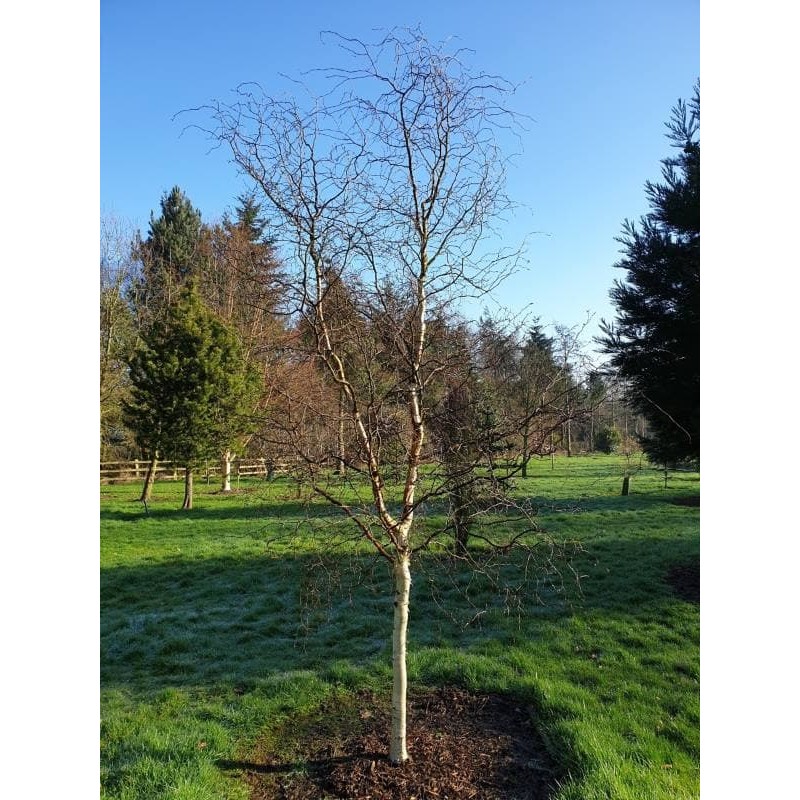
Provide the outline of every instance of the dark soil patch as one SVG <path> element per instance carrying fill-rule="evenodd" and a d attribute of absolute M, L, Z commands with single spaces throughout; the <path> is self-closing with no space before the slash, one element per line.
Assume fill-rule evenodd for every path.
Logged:
<path fill-rule="evenodd" d="M 700 495 L 698 494 L 696 495 L 691 495 L 679 497 L 672 500 L 671 502 L 676 505 L 692 507 L 700 507 Z"/>
<path fill-rule="evenodd" d="M 700 566 L 699 559 L 694 559 L 691 561 L 673 565 L 669 570 L 667 574 L 667 581 L 678 596 L 689 602 L 700 603 Z"/>
<path fill-rule="evenodd" d="M 243 770 L 254 800 L 326 800 L 333 797 L 354 800 L 545 800 L 551 796 L 556 776 L 553 763 L 533 725 L 528 708 L 510 698 L 498 695 L 474 695 L 454 687 L 416 695 L 409 704 L 408 745 L 411 761 L 396 767 L 388 761 L 389 714 L 372 695 L 361 693 L 345 711 L 339 702 L 321 708 L 313 719 L 291 725 L 271 737 L 273 754 L 267 748 L 257 751 L 252 762 L 222 765 Z M 289 761 L 275 756 L 274 751 L 290 740 L 299 743 L 302 736 L 303 758 Z M 328 715 L 334 715 L 339 721 L 332 723 Z"/>

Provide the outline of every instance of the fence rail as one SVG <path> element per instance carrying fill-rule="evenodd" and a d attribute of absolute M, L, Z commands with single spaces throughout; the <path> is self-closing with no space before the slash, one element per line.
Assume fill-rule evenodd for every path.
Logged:
<path fill-rule="evenodd" d="M 108 461 L 100 462 L 100 483 L 120 482 L 144 480 L 151 462 L 143 459 L 123 461 Z M 274 473 L 286 471 L 286 464 L 278 464 L 262 458 L 258 459 L 234 459 L 231 463 L 231 479 L 237 479 L 241 477 L 257 477 L 270 478 Z M 182 480 L 184 476 L 184 468 L 175 461 L 157 461 L 155 480 Z M 209 479 L 222 476 L 222 467 L 220 462 L 207 462 L 195 470 L 195 477 L 199 479 Z"/>

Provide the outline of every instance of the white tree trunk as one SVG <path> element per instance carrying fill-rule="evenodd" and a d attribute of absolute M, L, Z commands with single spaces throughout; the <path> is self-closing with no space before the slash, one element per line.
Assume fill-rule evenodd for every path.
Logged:
<path fill-rule="evenodd" d="M 391 723 L 390 762 L 397 764 L 408 761 L 406 726 L 407 673 L 406 666 L 407 644 L 407 634 L 411 578 L 408 553 L 399 553 L 393 567 L 394 587 L 393 669 L 392 715 Z"/>
<path fill-rule="evenodd" d="M 222 488 L 222 492 L 231 492 L 231 462 L 236 455 L 229 450 L 226 450 L 223 454 L 222 463 L 223 483 Z"/>

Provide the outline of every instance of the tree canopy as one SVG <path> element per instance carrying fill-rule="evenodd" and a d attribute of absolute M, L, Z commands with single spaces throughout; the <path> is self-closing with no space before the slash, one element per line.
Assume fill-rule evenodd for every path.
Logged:
<path fill-rule="evenodd" d="M 615 266 L 628 272 L 624 281 L 617 280 L 609 294 L 618 311 L 613 323 L 602 322 L 599 342 L 625 385 L 628 403 L 648 421 L 649 433 L 641 438 L 642 447 L 653 461 L 672 462 L 700 458 L 699 372 L 700 306 L 700 145 L 699 138 L 700 98 L 698 84 L 691 102 L 678 101 L 667 124 L 669 140 L 678 153 L 662 161 L 662 182 L 646 182 L 645 190 L 651 211 L 642 217 L 639 226 L 626 219 L 620 241 L 623 257 Z"/>
<path fill-rule="evenodd" d="M 161 318 L 154 320 L 142 333 L 141 343 L 130 361 L 131 399 L 125 406 L 126 422 L 135 432 L 139 445 L 150 452 L 158 451 L 190 469 L 201 459 L 215 457 L 246 431 L 251 421 L 248 416 L 259 377 L 244 358 L 241 346 L 235 333 L 207 308 L 194 288 L 187 287 Z"/>

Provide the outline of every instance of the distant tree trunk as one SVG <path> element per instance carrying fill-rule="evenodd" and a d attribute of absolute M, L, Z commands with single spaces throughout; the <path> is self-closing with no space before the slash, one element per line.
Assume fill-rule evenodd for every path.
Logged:
<path fill-rule="evenodd" d="M 344 477 L 345 473 L 345 448 L 344 435 L 346 407 L 346 398 L 344 390 L 340 390 L 339 397 L 338 425 L 337 430 L 337 448 L 338 462 L 337 471 L 339 476 Z"/>
<path fill-rule="evenodd" d="M 569 418 L 566 423 L 566 444 L 567 456 L 571 457 L 572 453 L 572 449 L 571 430 L 571 421 Z"/>
<path fill-rule="evenodd" d="M 406 707 L 407 685 L 406 655 L 407 651 L 407 634 L 411 578 L 409 562 L 411 557 L 407 551 L 397 554 L 393 570 L 394 586 L 393 668 L 392 714 L 391 725 L 390 761 L 395 764 L 405 763 L 408 759 L 406 732 Z"/>
<path fill-rule="evenodd" d="M 522 478 L 527 478 L 527 473 L 528 463 L 530 458 L 529 449 L 529 436 L 528 425 L 526 424 L 523 430 L 522 438 L 523 438 L 522 456 L 521 475 Z"/>
<path fill-rule="evenodd" d="M 232 461 L 235 456 L 230 450 L 226 450 L 223 454 L 222 463 L 223 483 L 221 491 L 227 493 L 231 492 L 231 465 Z"/>
<path fill-rule="evenodd" d="M 452 515 L 455 532 L 455 551 L 457 555 L 462 556 L 466 555 L 467 551 L 469 536 L 469 520 L 468 499 L 469 489 L 462 484 L 455 487 L 451 495 Z"/>
<path fill-rule="evenodd" d="M 157 467 L 158 452 L 154 451 L 153 455 L 150 461 L 143 488 L 142 493 L 140 497 L 140 501 L 146 503 L 150 501 Z"/>
<path fill-rule="evenodd" d="M 185 472 L 185 491 L 182 509 L 187 510 L 192 509 L 193 497 L 193 472 L 191 467 L 186 467 Z"/>

